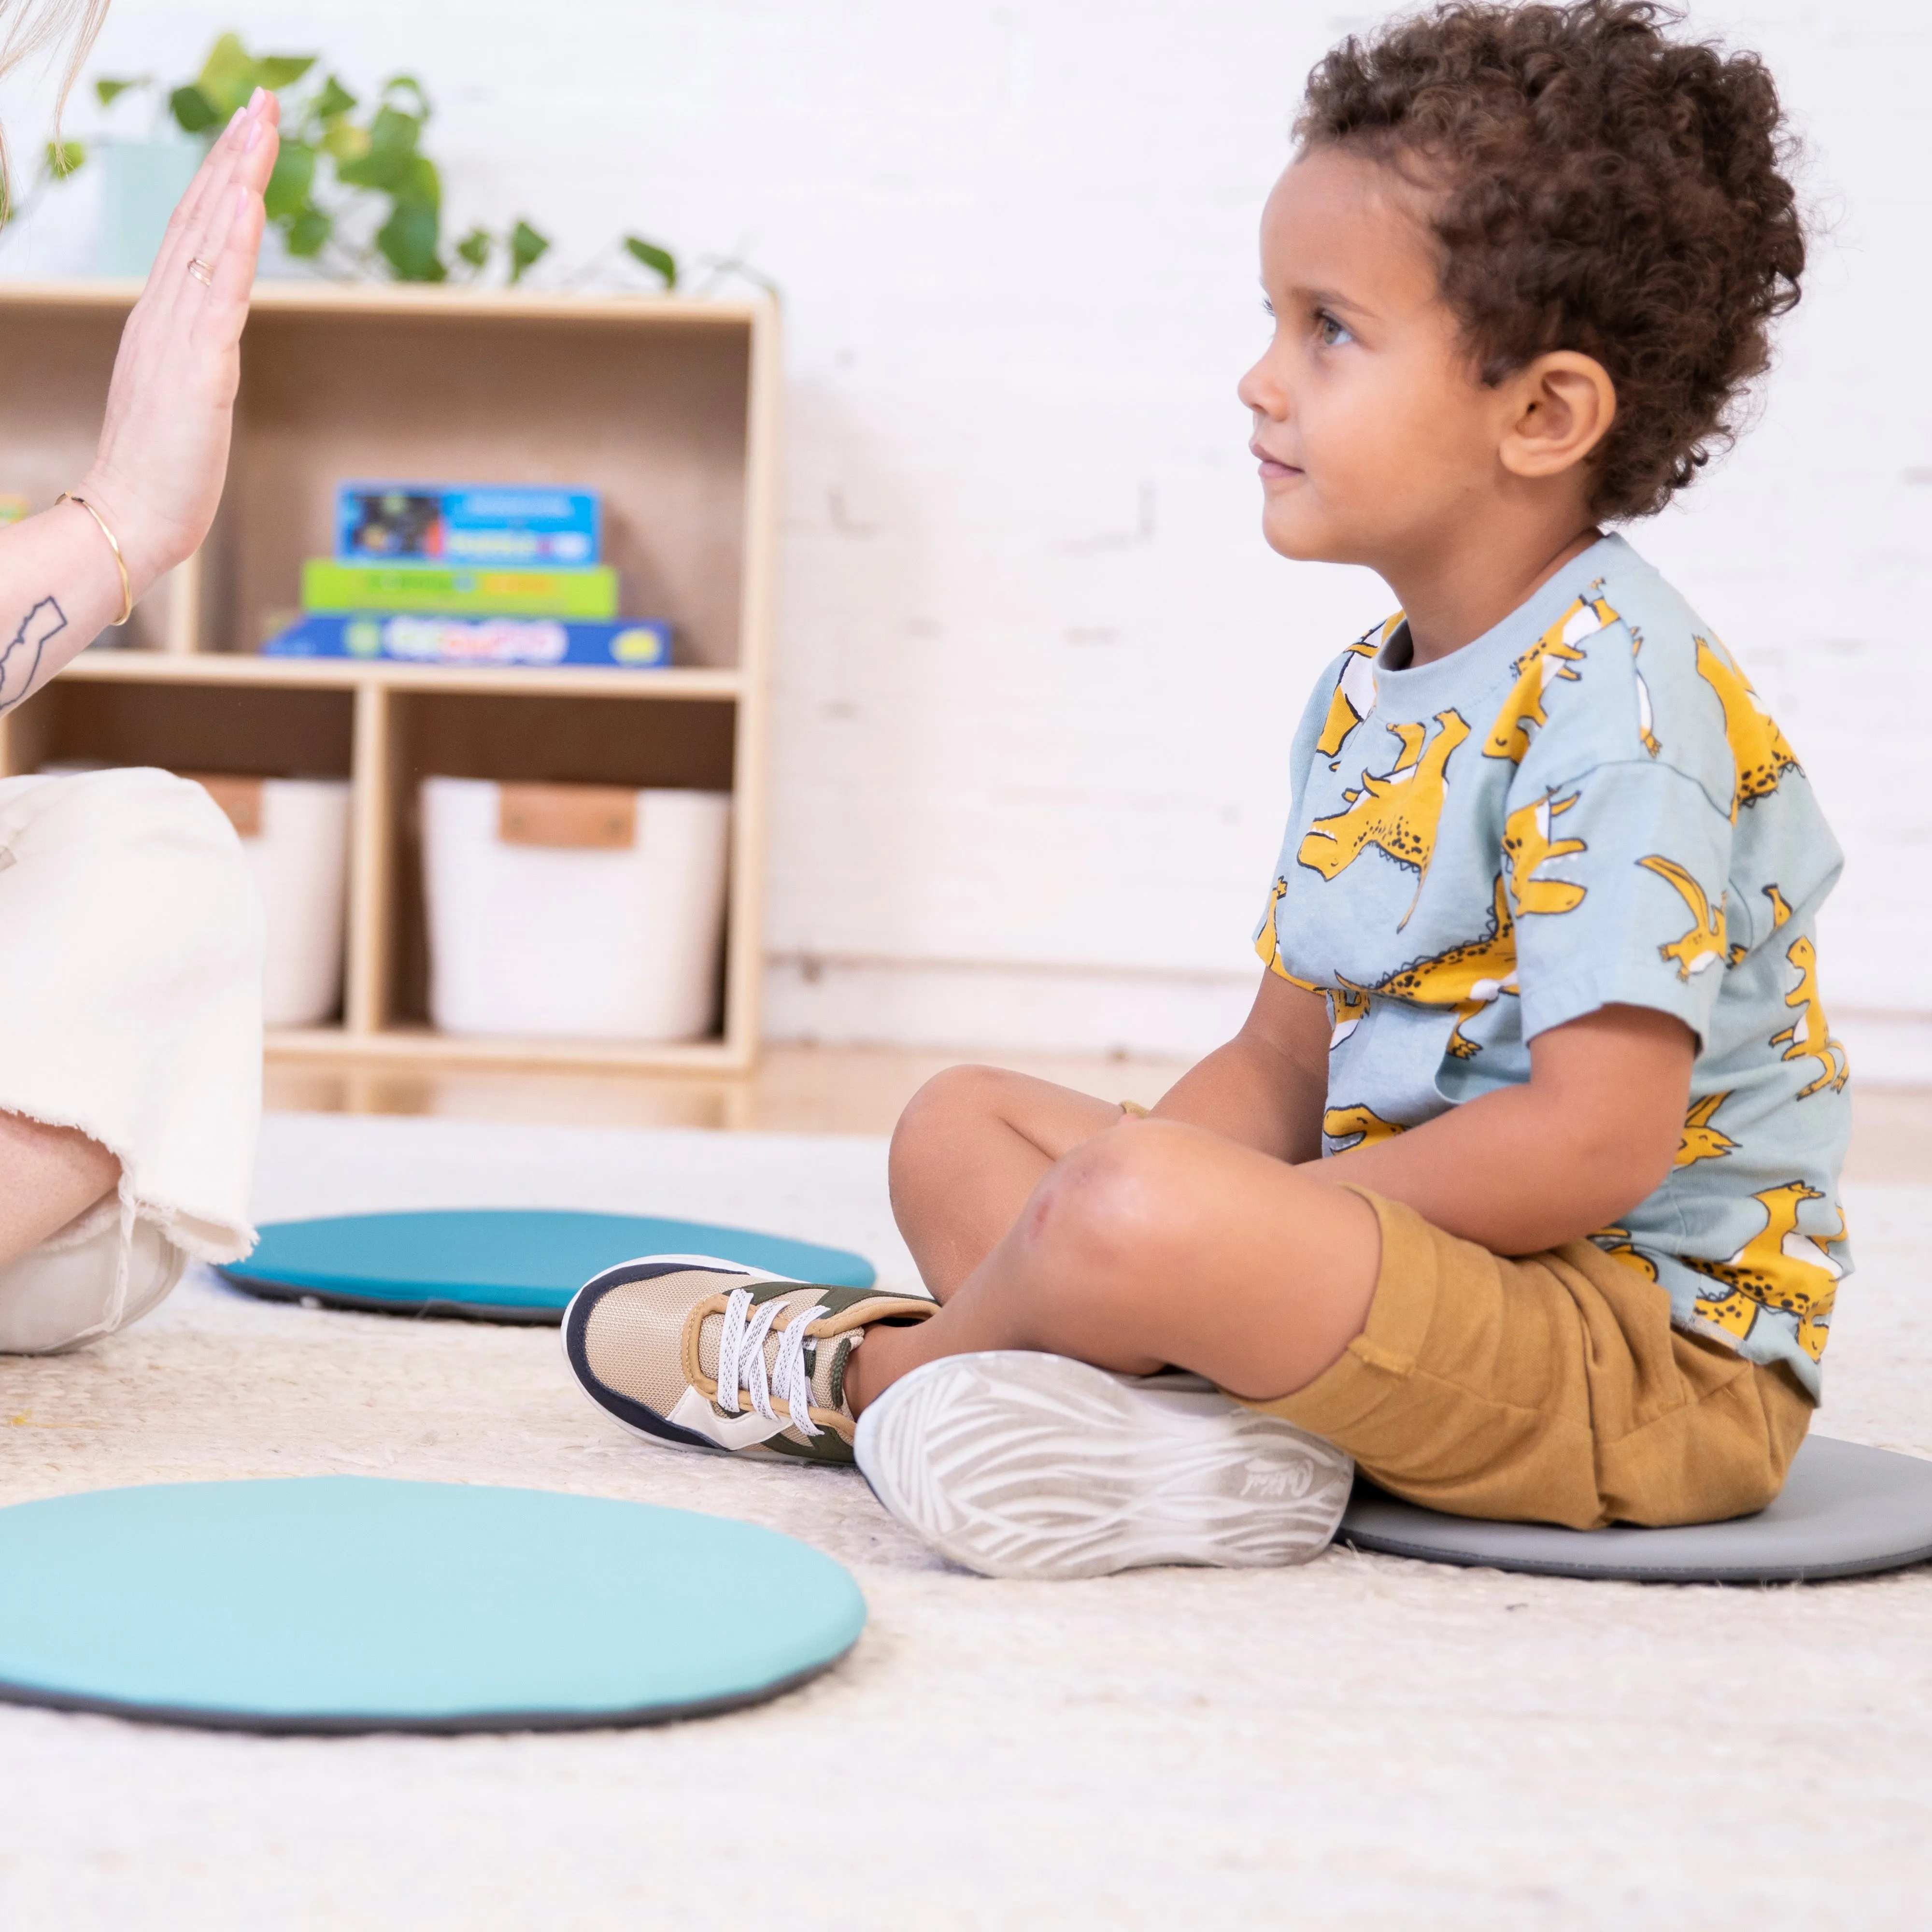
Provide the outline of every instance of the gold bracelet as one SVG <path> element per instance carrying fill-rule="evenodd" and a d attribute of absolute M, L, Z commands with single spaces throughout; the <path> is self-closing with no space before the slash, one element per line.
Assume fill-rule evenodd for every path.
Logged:
<path fill-rule="evenodd" d="M 123 596 L 123 608 L 119 617 L 113 621 L 113 628 L 126 624 L 131 615 L 133 604 L 130 582 L 121 547 L 105 520 L 90 502 L 73 493 L 63 491 L 56 500 L 56 505 L 62 501 L 70 501 L 86 511 L 99 527 L 112 550 L 119 576 Z"/>

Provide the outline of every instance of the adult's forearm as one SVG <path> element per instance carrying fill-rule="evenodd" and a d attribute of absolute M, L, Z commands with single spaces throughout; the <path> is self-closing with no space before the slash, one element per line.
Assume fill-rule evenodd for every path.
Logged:
<path fill-rule="evenodd" d="M 0 712 L 10 709 L 44 683 L 120 615 L 123 602 L 122 579 L 106 538 L 87 510 L 69 501 L 0 531 Z"/>

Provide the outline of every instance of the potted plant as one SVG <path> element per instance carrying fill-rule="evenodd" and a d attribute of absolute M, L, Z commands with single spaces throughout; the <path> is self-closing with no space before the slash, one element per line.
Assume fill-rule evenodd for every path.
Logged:
<path fill-rule="evenodd" d="M 514 286 L 551 249 L 550 239 L 524 217 L 497 231 L 478 224 L 452 244 L 443 235 L 441 172 L 422 144 L 434 108 L 422 82 L 410 74 L 392 75 L 366 103 L 332 73 L 316 77 L 316 55 L 252 55 L 232 32 L 218 38 L 196 78 L 170 89 L 154 75 L 97 80 L 95 95 L 104 111 L 143 97 L 152 104 L 152 124 L 146 136 L 99 142 L 105 181 L 98 266 L 104 274 L 143 276 L 157 251 L 168 218 L 212 138 L 258 86 L 284 97 L 280 153 L 266 193 L 267 214 L 290 256 L 343 276 L 425 283 L 482 280 L 494 264 Z M 640 236 L 622 236 L 616 258 L 670 290 L 678 284 L 679 263 L 669 250 Z M 91 158 L 86 145 L 49 142 L 38 181 L 14 217 L 27 214 L 50 184 L 69 178 Z M 750 274 L 739 262 L 719 262 L 715 267 Z"/>

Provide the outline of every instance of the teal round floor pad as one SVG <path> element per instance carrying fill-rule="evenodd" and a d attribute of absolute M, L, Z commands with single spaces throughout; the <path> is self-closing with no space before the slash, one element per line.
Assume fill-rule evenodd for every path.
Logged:
<path fill-rule="evenodd" d="M 0 1700 L 184 1725 L 278 1733 L 499 1731 L 629 1726 L 718 1712 L 770 1698 L 826 1670 L 853 1646 L 867 1614 L 858 1586 L 841 1564 L 797 1540 L 742 1522 L 626 1502 L 536 1490 L 350 1476 L 154 1485 L 67 1495 L 0 1508 Z"/>
<path fill-rule="evenodd" d="M 1932 1461 L 1828 1438 L 1811 1437 L 1799 1447 L 1781 1495 L 1760 1513 L 1716 1523 L 1660 1528 L 1613 1526 L 1586 1532 L 1532 1523 L 1498 1522 L 1448 1515 L 1405 1502 L 1359 1479 L 1336 1540 L 1366 1550 L 1461 1565 L 1567 1576 L 1658 1582 L 1757 1583 L 1818 1581 L 1905 1567 L 1932 1558 Z"/>
<path fill-rule="evenodd" d="M 683 1220 L 567 1210 L 506 1208 L 438 1210 L 341 1216 L 265 1224 L 254 1252 L 218 1271 L 236 1287 L 268 1298 L 412 1316 L 448 1316 L 501 1322 L 557 1324 L 570 1298 L 590 1277 L 626 1260 L 658 1253 L 702 1254 L 826 1286 L 868 1287 L 875 1279 L 872 1265 L 859 1254 L 766 1233 Z"/>

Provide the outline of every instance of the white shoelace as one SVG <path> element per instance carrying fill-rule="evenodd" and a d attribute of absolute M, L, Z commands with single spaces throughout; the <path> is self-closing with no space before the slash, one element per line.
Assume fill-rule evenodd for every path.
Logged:
<path fill-rule="evenodd" d="M 794 1313 L 780 1336 L 768 1384 L 764 1345 L 784 1303 L 778 1298 L 769 1300 L 751 1316 L 752 1291 L 741 1287 L 729 1296 L 719 1342 L 716 1402 L 728 1414 L 741 1413 L 740 1390 L 748 1395 L 754 1410 L 766 1420 L 778 1420 L 773 1401 L 786 1404 L 791 1426 L 808 1438 L 821 1432 L 808 1414 L 813 1393 L 803 1361 L 808 1324 L 830 1312 L 824 1305 L 812 1305 Z"/>

